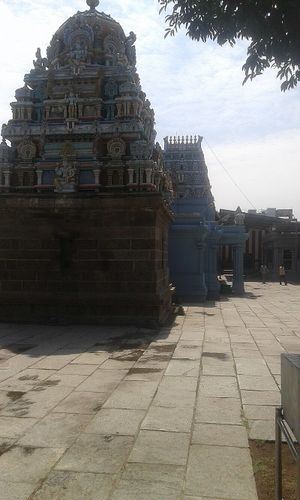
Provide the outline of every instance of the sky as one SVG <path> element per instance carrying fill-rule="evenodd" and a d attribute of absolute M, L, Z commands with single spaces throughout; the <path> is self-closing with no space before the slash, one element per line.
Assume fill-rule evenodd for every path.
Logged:
<path fill-rule="evenodd" d="M 300 220 L 300 176 L 299 155 L 300 133 L 300 87 L 285 93 L 280 92 L 280 82 L 276 77 L 276 70 L 271 70 L 243 86 L 242 82 L 244 77 L 242 66 L 246 57 L 247 43 L 241 42 L 232 47 L 226 46 L 221 47 L 212 42 L 203 43 L 190 40 L 182 29 L 175 37 L 164 38 L 166 25 L 163 14 L 159 14 L 158 0 L 101 0 L 98 9 L 110 15 L 121 24 L 126 34 L 133 30 L 136 34 L 137 66 L 142 86 L 155 111 L 157 139 L 162 145 L 164 136 L 177 135 L 203 135 L 203 147 L 217 210 L 221 208 L 234 209 L 239 206 L 244 210 L 255 208 L 259 210 L 269 207 L 293 208 L 295 216 Z M 24 74 L 30 71 L 37 47 L 41 48 L 43 57 L 54 32 L 65 20 L 79 10 L 87 10 L 86 0 L 0 0 L 0 124 L 5 123 L 11 118 L 10 107 L 16 89 L 22 87 Z"/>

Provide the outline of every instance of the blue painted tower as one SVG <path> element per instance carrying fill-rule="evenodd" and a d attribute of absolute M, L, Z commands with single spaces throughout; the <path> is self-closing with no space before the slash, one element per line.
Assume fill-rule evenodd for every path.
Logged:
<path fill-rule="evenodd" d="M 208 172 L 201 144 L 203 138 L 199 136 L 184 137 L 165 137 L 164 142 L 164 153 L 165 165 L 172 179 L 175 196 L 173 207 L 175 218 L 170 228 L 169 241 L 169 262 L 171 279 L 176 288 L 177 297 L 198 300 L 213 299 L 219 297 L 219 284 L 217 278 L 217 258 L 220 235 L 219 229 L 215 220 L 215 207 L 208 176 Z"/>

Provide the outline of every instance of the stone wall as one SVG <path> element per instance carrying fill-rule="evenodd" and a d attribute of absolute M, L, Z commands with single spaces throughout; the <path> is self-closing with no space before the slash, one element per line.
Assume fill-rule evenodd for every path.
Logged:
<path fill-rule="evenodd" d="M 0 196 L 0 320 L 8 321 L 12 320 L 33 321 L 107 322 L 140 324 L 150 326 L 164 322 L 171 313 L 171 295 L 167 262 L 169 213 L 160 194 L 119 194 L 102 195 L 35 195 L 8 194 Z"/>

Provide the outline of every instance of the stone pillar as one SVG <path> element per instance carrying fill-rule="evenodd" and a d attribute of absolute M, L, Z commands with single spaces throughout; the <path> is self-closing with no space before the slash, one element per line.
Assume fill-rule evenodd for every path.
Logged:
<path fill-rule="evenodd" d="M 146 175 L 146 183 L 149 184 L 151 183 L 151 176 L 152 172 L 151 168 L 147 168 L 145 169 Z"/>
<path fill-rule="evenodd" d="M 143 175 L 144 169 L 142 168 L 138 168 L 137 171 L 138 169 L 138 173 L 137 182 L 139 185 L 143 183 Z"/>
<path fill-rule="evenodd" d="M 107 173 L 108 182 L 108 186 L 112 186 L 112 177 L 113 173 L 111 169 L 109 169 Z"/>
<path fill-rule="evenodd" d="M 96 114 L 97 118 L 101 118 L 102 112 L 102 101 L 100 101 L 96 106 Z"/>
<path fill-rule="evenodd" d="M 94 169 L 93 171 L 95 179 L 95 184 L 98 185 L 100 184 L 100 169 Z"/>
<path fill-rule="evenodd" d="M 133 168 L 128 168 L 129 184 L 133 184 L 133 175 L 134 171 Z"/>
<path fill-rule="evenodd" d="M 195 242 L 197 243 L 196 244 L 199 252 L 199 282 L 200 280 L 199 286 L 199 290 L 200 300 L 206 300 L 208 290 L 205 282 L 204 263 L 204 259 L 205 243 L 203 238 L 202 238 Z"/>
<path fill-rule="evenodd" d="M 10 187 L 11 174 L 11 170 L 9 169 L 5 169 L 3 170 L 4 178 L 4 186 L 6 187 Z"/>
<path fill-rule="evenodd" d="M 244 272 L 243 265 L 243 244 L 238 244 L 233 246 L 233 267 L 234 265 L 233 274 L 233 282 L 232 289 L 233 293 L 237 295 L 241 295 L 245 293 L 244 287 L 243 270 Z"/>
<path fill-rule="evenodd" d="M 38 170 L 36 171 L 37 175 L 37 185 L 42 185 L 42 178 L 43 170 Z"/>
<path fill-rule="evenodd" d="M 117 117 L 120 118 L 123 116 L 122 109 L 123 107 L 122 103 L 118 102 L 116 103 L 117 109 Z"/>
<path fill-rule="evenodd" d="M 280 267 L 281 263 L 280 258 L 281 260 L 280 249 L 278 248 L 274 248 L 273 257 L 273 269 L 274 277 L 278 275 L 279 265 Z"/>
<path fill-rule="evenodd" d="M 207 260 L 206 283 L 208 291 L 207 296 L 208 300 L 213 300 L 219 298 L 220 292 L 220 285 L 217 279 L 218 270 L 217 269 L 218 247 L 218 241 L 216 237 L 212 237 L 208 239 L 207 246 Z"/>

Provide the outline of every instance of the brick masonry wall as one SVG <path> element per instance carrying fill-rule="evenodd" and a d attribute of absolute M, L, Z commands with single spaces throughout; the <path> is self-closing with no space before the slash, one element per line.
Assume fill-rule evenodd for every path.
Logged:
<path fill-rule="evenodd" d="M 159 194 L 87 195 L 11 195 L 0 196 L 0 319 L 4 320 L 100 322 L 119 322 L 147 324 L 164 322 L 171 310 L 171 297 L 167 256 L 168 227 L 171 217 Z"/>

